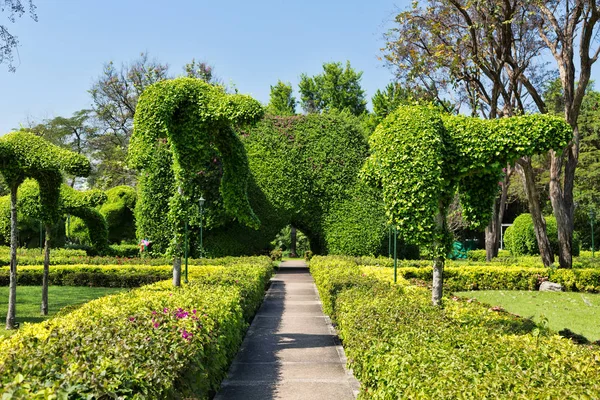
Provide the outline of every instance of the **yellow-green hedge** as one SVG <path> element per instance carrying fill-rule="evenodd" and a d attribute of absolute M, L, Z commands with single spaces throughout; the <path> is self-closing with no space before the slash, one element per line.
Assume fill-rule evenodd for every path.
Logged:
<path fill-rule="evenodd" d="M 232 268 L 213 266 L 199 267 L 194 271 L 190 284 L 175 289 L 168 281 L 160 282 L 128 292 L 95 300 L 70 313 L 39 324 L 23 326 L 19 332 L 7 339 L 0 339 L 0 386 L 6 398 L 209 398 L 217 389 L 241 343 L 248 321 L 262 301 L 265 288 L 273 268 L 254 264 L 239 264 Z"/>
<path fill-rule="evenodd" d="M 360 399 L 433 398 L 471 399 L 476 398 L 561 399 L 600 398 L 600 352 L 598 348 L 577 345 L 552 333 L 528 320 L 503 312 L 499 312 L 475 302 L 447 299 L 443 308 L 431 306 L 431 293 L 427 289 L 405 284 L 391 285 L 385 277 L 378 279 L 377 267 L 362 268 L 351 262 L 325 257 L 314 257 L 310 267 L 326 310 L 336 322 L 351 368 L 361 384 Z"/>

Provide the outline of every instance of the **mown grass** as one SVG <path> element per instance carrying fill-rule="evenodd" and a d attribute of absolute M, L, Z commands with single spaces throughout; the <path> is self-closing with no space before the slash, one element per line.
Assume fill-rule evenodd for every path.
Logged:
<path fill-rule="evenodd" d="M 21 286 L 17 288 L 17 322 L 39 323 L 54 316 L 58 311 L 68 306 L 76 306 L 100 297 L 120 292 L 129 289 L 117 288 L 87 287 L 50 286 L 48 295 L 49 299 L 49 316 L 42 316 L 40 313 L 41 299 L 41 287 L 37 286 Z M 8 287 L 0 287 L 0 331 L 0 336 L 5 336 L 16 332 L 4 330 L 4 326 L 8 305 Z"/>
<path fill-rule="evenodd" d="M 532 319 L 537 322 L 541 322 L 543 318 L 547 319 L 549 328 L 557 332 L 566 328 L 573 332 L 584 336 L 591 341 L 600 340 L 600 294 L 570 292 L 508 291 L 480 291 L 454 292 L 457 297 L 473 298 L 482 303 L 486 303 L 492 306 L 501 306 L 508 312 Z"/>

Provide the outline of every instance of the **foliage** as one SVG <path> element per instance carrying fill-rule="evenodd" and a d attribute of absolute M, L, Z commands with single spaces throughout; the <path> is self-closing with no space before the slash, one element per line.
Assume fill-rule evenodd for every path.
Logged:
<path fill-rule="evenodd" d="M 296 114 L 296 99 L 292 95 L 292 87 L 288 82 L 287 84 L 279 80 L 275 86 L 271 86 L 270 101 L 267 107 L 267 111 L 273 115 L 287 116 Z"/>
<path fill-rule="evenodd" d="M 565 144 L 571 134 L 568 125 L 557 116 L 533 115 L 485 121 L 480 119 L 457 116 L 441 115 L 432 108 L 404 106 L 400 108 L 381 123 L 370 139 L 372 154 L 363 168 L 364 176 L 371 182 L 383 186 L 383 196 L 390 222 L 398 227 L 400 236 L 413 243 L 426 246 L 436 242 L 445 244 L 438 248 L 435 257 L 445 257 L 449 250 L 450 241 L 447 232 L 438 228 L 435 218 L 439 211 L 444 217 L 454 191 L 458 187 L 465 217 L 475 227 L 485 225 L 489 220 L 498 180 L 503 166 L 519 157 L 533 154 L 553 148 L 558 149 Z"/>
<path fill-rule="evenodd" d="M 278 248 L 287 255 L 290 253 L 291 245 L 291 227 L 292 226 L 288 225 L 279 232 L 271 243 L 277 251 Z M 308 238 L 300 231 L 296 229 L 296 254 L 304 254 L 305 251 L 310 250 L 310 243 Z"/>
<path fill-rule="evenodd" d="M 102 74 L 93 84 L 89 92 L 92 98 L 94 115 L 100 126 L 99 134 L 92 140 L 93 158 L 97 160 L 96 170 L 90 182 L 92 186 L 105 189 L 119 185 L 130 185 L 135 183 L 135 171 L 129 170 L 125 161 L 130 138 L 133 130 L 133 121 L 139 97 L 147 87 L 154 83 L 168 78 L 168 65 L 149 59 L 148 53 L 142 53 L 139 58 L 130 63 L 116 67 L 112 61 L 104 65 Z"/>
<path fill-rule="evenodd" d="M 521 214 L 514 220 L 513 225 L 507 228 L 504 238 L 506 248 L 513 256 L 534 255 L 539 254 L 539 249 L 533 226 L 533 222 L 530 214 Z M 556 218 L 552 216 L 545 216 L 546 228 L 552 251 L 557 255 L 559 250 L 558 237 Z M 579 244 L 575 238 L 573 245 L 573 256 L 579 255 Z"/>
<path fill-rule="evenodd" d="M 324 219 L 334 206 L 346 198 L 356 183 L 359 169 L 367 155 L 368 149 L 363 129 L 355 117 L 346 112 L 335 112 L 286 117 L 266 115 L 256 126 L 241 128 L 239 132 L 247 152 L 252 178 L 249 188 L 249 196 L 252 207 L 262 222 L 260 230 L 253 232 L 225 219 L 220 227 L 211 228 L 205 236 L 205 245 L 210 254 L 216 255 L 229 254 L 250 254 L 269 249 L 271 241 L 282 228 L 291 224 L 307 236 L 312 250 L 318 254 L 326 251 Z M 365 223 L 365 230 L 373 229 Z"/>
<path fill-rule="evenodd" d="M 16 69 L 13 64 L 13 50 L 17 49 L 19 43 L 17 37 L 11 34 L 8 30 L 5 25 L 0 25 L 0 64 L 7 63 L 9 72 L 14 72 Z M 37 22 L 36 6 L 33 4 L 33 0 L 4 0 L 0 6 L 0 12 L 8 11 L 8 20 L 13 23 L 14 23 L 17 17 L 21 17 L 26 11 L 26 5 L 28 5 L 29 10 L 29 14 L 33 20 Z"/>
<path fill-rule="evenodd" d="M 311 272 L 315 278 L 324 306 L 336 324 L 351 368 L 361 384 L 360 399 L 384 399 L 402 397 L 445 397 L 449 393 L 459 393 L 464 397 L 534 398 L 552 396 L 595 396 L 600 389 L 590 371 L 597 371 L 600 363 L 595 350 L 578 346 L 557 336 L 528 320 L 475 303 L 457 300 L 446 302 L 444 308 L 430 306 L 427 289 L 406 285 L 405 281 L 398 285 L 390 285 L 372 276 L 363 276 L 360 269 L 331 258 L 315 258 L 311 263 Z M 554 373 L 548 375 L 549 362 Z"/>
<path fill-rule="evenodd" d="M 305 111 L 309 113 L 317 113 L 333 109 L 342 110 L 346 110 L 357 116 L 363 114 L 366 110 L 366 104 L 365 95 L 360 83 L 362 76 L 362 72 L 357 72 L 350 66 L 350 62 L 346 61 L 345 69 L 341 63 L 332 62 L 323 64 L 323 73 L 310 77 L 306 74 L 302 74 L 299 86 L 301 97 L 301 104 Z"/>
<path fill-rule="evenodd" d="M 263 110 L 259 103 L 247 96 L 237 95 L 227 95 L 222 89 L 210 85 L 200 80 L 189 78 L 179 78 L 174 80 L 159 82 L 146 89 L 140 99 L 135 116 L 135 129 L 129 149 L 129 159 L 132 166 L 140 170 L 147 170 L 153 159 L 158 140 L 166 139 L 172 156 L 172 168 L 175 190 L 169 194 L 168 220 L 175 228 L 175 235 L 173 244 L 180 243 L 183 230 L 183 221 L 190 218 L 190 200 L 199 198 L 201 189 L 194 186 L 196 176 L 202 173 L 210 163 L 211 143 L 219 151 L 224 170 L 219 189 L 226 211 L 241 222 L 256 229 L 260 223 L 250 207 L 247 197 L 247 189 L 249 174 L 246 155 L 243 146 L 229 124 L 251 122 L 261 117 Z M 181 248 L 174 246 L 172 250 L 181 254 Z M 145 214 L 139 213 L 138 218 L 148 218 Z"/>
<path fill-rule="evenodd" d="M 39 196 L 40 207 L 39 211 L 40 219 L 46 222 L 54 223 L 60 215 L 58 204 L 62 179 L 62 172 L 76 176 L 84 176 L 90 172 L 90 163 L 85 157 L 54 145 L 45 140 L 30 133 L 20 131 L 5 135 L 0 140 L 0 161 L 2 165 L 2 174 L 10 187 L 15 189 L 28 177 L 36 180 L 41 188 Z"/>
<path fill-rule="evenodd" d="M 49 396 L 54 395 L 67 397 L 70 392 L 79 396 L 100 397 L 109 392 L 118 397 L 133 396 L 154 398 L 189 397 L 209 398 L 216 391 L 241 343 L 248 319 L 260 305 L 272 269 L 250 264 L 233 267 L 202 267 L 192 278 L 189 285 L 174 289 L 167 280 L 126 293 L 95 300 L 70 313 L 36 325 L 27 325 L 9 339 L 3 341 L 0 352 L 0 370 L 4 395 L 20 397 Z"/>
<path fill-rule="evenodd" d="M 416 102 L 421 102 L 425 103 L 432 102 L 436 99 L 433 97 L 423 89 L 419 87 L 413 89 L 409 87 L 405 87 L 399 82 L 394 82 L 388 84 L 383 91 L 378 89 L 372 98 L 371 101 L 376 122 L 379 123 L 400 106 L 413 104 Z"/>
<path fill-rule="evenodd" d="M 106 191 L 107 201 L 100 206 L 99 211 L 105 218 L 108 228 L 108 239 L 110 243 L 120 243 L 124 241 L 136 240 L 135 228 L 136 230 L 134 214 L 137 197 L 135 189 L 129 186 L 117 186 Z"/>

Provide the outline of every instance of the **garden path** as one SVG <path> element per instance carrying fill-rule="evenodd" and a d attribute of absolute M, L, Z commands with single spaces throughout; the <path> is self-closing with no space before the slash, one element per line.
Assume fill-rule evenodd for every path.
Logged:
<path fill-rule="evenodd" d="M 231 366 L 228 377 L 224 380 L 215 400 L 223 400 L 284 399 L 288 400 L 303 399 L 354 399 L 358 391 L 358 383 L 345 367 L 346 358 L 334 329 L 328 317 L 323 314 L 317 290 L 306 264 L 301 261 L 286 261 L 281 263 L 278 273 L 272 278 L 270 287 L 261 308 L 256 315 L 246 335 L 241 348 Z"/>

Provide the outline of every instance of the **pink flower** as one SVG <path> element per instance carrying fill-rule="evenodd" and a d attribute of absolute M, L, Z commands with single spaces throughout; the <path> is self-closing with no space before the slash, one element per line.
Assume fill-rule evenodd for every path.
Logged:
<path fill-rule="evenodd" d="M 135 317 L 130 317 L 129 320 L 130 322 L 134 322 L 135 321 Z"/>

